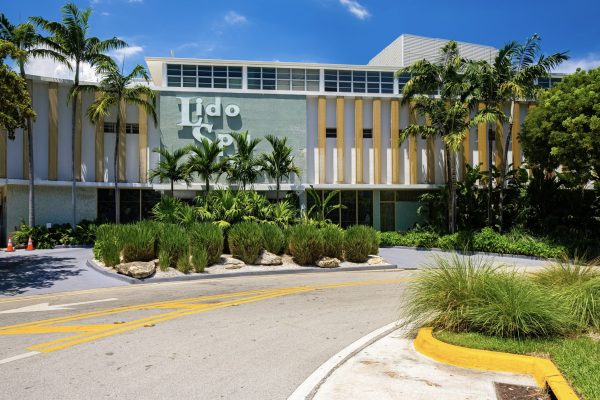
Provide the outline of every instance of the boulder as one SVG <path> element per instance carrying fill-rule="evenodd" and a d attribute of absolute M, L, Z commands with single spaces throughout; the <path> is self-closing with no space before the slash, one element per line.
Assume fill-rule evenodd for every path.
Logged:
<path fill-rule="evenodd" d="M 340 264 L 340 260 L 336 258 L 324 257 L 322 258 L 316 262 L 316 265 L 321 268 L 335 268 L 339 267 Z"/>
<path fill-rule="evenodd" d="M 264 250 L 259 254 L 259 255 L 254 264 L 257 265 L 269 266 L 276 265 L 282 265 L 282 257 Z"/>
<path fill-rule="evenodd" d="M 222 255 L 219 263 L 225 266 L 225 269 L 238 269 L 246 265 L 243 261 L 227 255 Z"/>
<path fill-rule="evenodd" d="M 115 268 L 118 273 L 140 279 L 146 278 L 153 275 L 156 271 L 156 265 L 154 261 L 144 262 L 137 261 L 133 262 L 125 263 L 118 264 Z"/>
<path fill-rule="evenodd" d="M 385 263 L 385 261 L 382 257 L 378 256 L 370 256 L 367 262 L 368 265 L 374 265 L 381 264 Z"/>

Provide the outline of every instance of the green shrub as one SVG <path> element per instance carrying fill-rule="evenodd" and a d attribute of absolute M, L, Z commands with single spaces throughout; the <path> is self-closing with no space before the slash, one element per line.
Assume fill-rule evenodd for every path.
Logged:
<path fill-rule="evenodd" d="M 202 248 L 207 256 L 206 262 L 208 266 L 218 262 L 223 252 L 224 240 L 223 232 L 217 225 L 210 223 L 197 223 L 190 226 L 188 229 L 190 240 L 190 246 L 192 255 L 193 257 L 197 248 Z"/>
<path fill-rule="evenodd" d="M 600 276 L 600 269 L 596 266 L 587 264 L 582 260 L 576 259 L 572 263 L 567 257 L 556 261 L 535 274 L 533 277 L 536 282 L 547 287 L 563 288 L 578 284 L 581 284 Z"/>
<path fill-rule="evenodd" d="M 284 235 L 282 231 L 277 225 L 271 224 L 261 224 L 262 235 L 264 243 L 264 248 L 268 251 L 275 254 L 280 254 L 283 250 L 286 241 Z"/>
<path fill-rule="evenodd" d="M 399 232 L 391 231 L 389 232 L 380 232 L 378 233 L 381 246 L 399 246 L 401 242 L 401 235 Z"/>
<path fill-rule="evenodd" d="M 190 248 L 190 257 L 191 265 L 194 269 L 195 272 L 200 273 L 204 272 L 206 267 L 208 266 L 208 256 L 207 252 L 205 248 L 200 246 L 195 246 Z"/>
<path fill-rule="evenodd" d="M 179 254 L 179 255 L 176 262 L 176 269 L 185 274 L 186 274 L 190 273 L 193 267 L 192 266 L 190 262 L 190 257 L 189 250 L 186 250 Z"/>
<path fill-rule="evenodd" d="M 178 261 L 182 255 L 188 253 L 189 239 L 186 231 L 178 226 L 171 224 L 160 224 L 161 228 L 159 232 L 158 255 L 160 268 L 164 271 L 168 269 L 169 267 L 176 268 Z"/>
<path fill-rule="evenodd" d="M 128 225 L 123 225 L 122 228 L 121 250 L 124 262 L 141 261 L 150 261 L 156 258 L 156 243 L 158 235 L 158 230 L 156 225 L 150 221 L 142 221 L 137 223 Z"/>
<path fill-rule="evenodd" d="M 469 251 L 473 250 L 472 249 L 472 233 L 467 231 L 462 231 L 457 233 L 441 236 L 437 239 L 437 247 L 438 247 L 444 250 Z"/>
<path fill-rule="evenodd" d="M 342 259 L 343 255 L 344 241 L 344 232 L 341 228 L 336 225 L 331 224 L 321 228 L 321 233 L 323 237 L 323 256 L 335 258 Z"/>
<path fill-rule="evenodd" d="M 600 330 L 600 277 L 596 277 L 591 279 L 574 284 L 562 291 L 561 297 L 568 305 L 570 309 L 570 314 L 574 317 L 581 328 L 586 329 L 592 329 L 596 331 Z"/>
<path fill-rule="evenodd" d="M 123 225 L 109 224 L 105 224 L 98 227 L 96 231 L 96 239 L 93 250 L 95 258 L 103 262 L 107 266 L 112 267 L 120 263 L 121 241 L 123 234 Z"/>
<path fill-rule="evenodd" d="M 345 258 L 347 261 L 359 263 L 366 262 L 369 255 L 378 254 L 379 245 L 377 233 L 373 228 L 362 225 L 356 225 L 347 229 L 344 236 L 344 250 Z"/>
<path fill-rule="evenodd" d="M 263 242 L 262 230 L 259 224 L 252 222 L 242 222 L 232 226 L 229 231 L 228 236 L 228 243 L 232 256 L 241 260 L 248 264 L 254 263 L 264 247 Z"/>
<path fill-rule="evenodd" d="M 473 247 L 475 251 L 487 252 L 491 252 L 503 254 L 510 254 L 511 244 L 512 246 L 510 239 L 495 231 L 491 228 L 487 227 L 478 232 L 473 235 Z"/>
<path fill-rule="evenodd" d="M 295 262 L 300 265 L 313 265 L 323 254 L 323 237 L 320 231 L 317 227 L 312 225 L 301 224 L 291 227 L 289 230 L 289 251 Z"/>
<path fill-rule="evenodd" d="M 486 227 L 479 232 L 474 234 L 472 243 L 474 251 L 490 252 L 504 254 L 509 254 L 526 255 L 544 258 L 553 258 L 564 257 L 566 250 L 563 246 L 558 246 L 543 238 L 536 238 L 523 232 L 517 231 L 513 231 L 505 235 L 494 231 L 492 228 Z"/>

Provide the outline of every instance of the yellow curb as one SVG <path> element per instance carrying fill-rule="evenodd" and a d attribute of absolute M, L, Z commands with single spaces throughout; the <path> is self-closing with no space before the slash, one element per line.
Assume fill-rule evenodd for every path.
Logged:
<path fill-rule="evenodd" d="M 458 367 L 494 371 L 506 372 L 532 375 L 540 387 L 548 386 L 552 391 L 558 400 L 579 400 L 579 398 L 559 371 L 557 367 L 549 360 L 531 356 L 519 355 L 467 348 L 445 343 L 434 338 L 432 334 L 432 328 L 421 328 L 414 342 L 414 346 L 417 351 L 437 361 Z"/>

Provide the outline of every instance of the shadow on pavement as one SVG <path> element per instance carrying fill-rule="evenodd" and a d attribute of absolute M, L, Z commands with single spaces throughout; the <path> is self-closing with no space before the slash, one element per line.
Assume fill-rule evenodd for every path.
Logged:
<path fill-rule="evenodd" d="M 33 289 L 39 289 L 52 287 L 55 283 L 80 274 L 86 270 L 74 266 L 78 259 L 70 257 L 52 257 L 40 255 L 22 256 L 6 257 L 0 258 L 0 294 L 7 295 L 16 295 L 24 293 L 28 290 Z"/>

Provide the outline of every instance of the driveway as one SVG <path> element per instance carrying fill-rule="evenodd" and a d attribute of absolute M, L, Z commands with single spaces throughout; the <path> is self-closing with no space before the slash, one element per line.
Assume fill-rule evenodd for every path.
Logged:
<path fill-rule="evenodd" d="M 62 249 L 24 251 L 20 250 L 12 253 L 0 252 L 0 296 L 31 295 L 67 291 L 127 285 L 126 283 L 99 273 L 87 267 L 86 262 L 92 255 L 92 250 L 88 248 L 68 248 Z"/>

